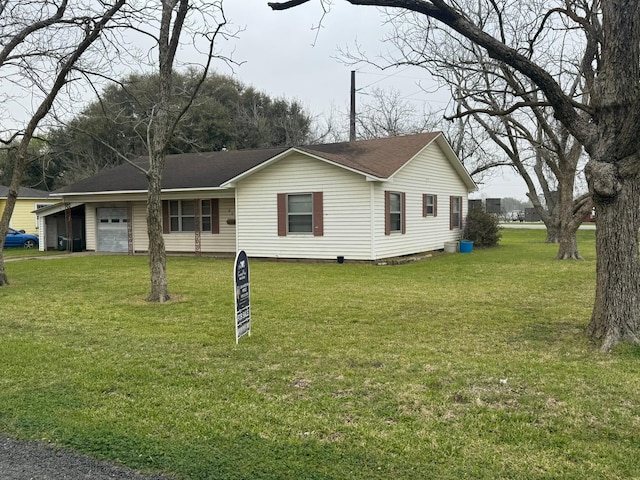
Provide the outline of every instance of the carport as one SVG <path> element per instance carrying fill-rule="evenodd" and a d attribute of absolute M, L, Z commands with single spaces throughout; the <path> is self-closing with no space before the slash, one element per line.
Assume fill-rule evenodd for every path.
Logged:
<path fill-rule="evenodd" d="M 63 202 L 38 209 L 34 212 L 38 218 L 38 227 L 40 240 L 39 247 L 40 251 L 57 249 L 71 251 L 80 251 L 86 249 L 85 211 L 85 207 L 84 203 L 65 203 Z"/>

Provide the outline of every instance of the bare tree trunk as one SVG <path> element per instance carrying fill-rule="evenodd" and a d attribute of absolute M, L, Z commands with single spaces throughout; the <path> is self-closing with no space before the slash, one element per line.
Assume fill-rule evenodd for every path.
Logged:
<path fill-rule="evenodd" d="M 573 189 L 575 180 L 575 171 L 559 177 L 562 183 L 559 185 L 558 192 L 559 200 L 557 206 L 559 210 L 560 224 L 559 249 L 556 259 L 561 260 L 581 260 L 584 258 L 579 254 L 576 234 L 581 222 L 575 220 L 573 208 L 574 206 Z"/>
<path fill-rule="evenodd" d="M 13 212 L 18 194 L 18 190 L 20 182 L 19 175 L 17 175 L 21 169 L 15 167 L 11 183 L 9 189 L 2 216 L 0 220 L 0 234 L 3 234 L 0 238 L 4 239 L 4 235 L 8 232 L 9 223 Z M 4 286 L 10 284 L 6 272 L 3 252 L 4 240 L 0 242 L 0 286 Z"/>
<path fill-rule="evenodd" d="M 576 230 L 572 229 L 564 229 L 561 233 L 559 241 L 559 250 L 556 259 L 561 260 L 581 260 L 583 259 L 578 250 Z"/>
<path fill-rule="evenodd" d="M 557 222 L 550 222 L 545 224 L 547 235 L 545 239 L 545 243 L 556 244 L 560 243 L 560 226 L 555 223 Z"/>
<path fill-rule="evenodd" d="M 159 83 L 158 100 L 147 131 L 147 142 L 149 153 L 149 169 L 147 173 L 148 185 L 147 208 L 147 225 L 149 244 L 149 260 L 151 288 L 147 301 L 164 303 L 170 299 L 168 291 L 166 271 L 166 254 L 163 236 L 163 225 L 161 190 L 167 146 L 170 140 L 176 125 L 175 121 L 170 117 L 169 110 L 172 82 L 173 63 L 183 23 L 189 4 L 189 0 L 178 0 L 174 2 L 163 2 L 158 41 L 159 67 Z M 176 5 L 177 9 L 175 22 L 172 26 L 172 18 Z"/>
<path fill-rule="evenodd" d="M 166 256 L 162 222 L 162 208 L 161 191 L 162 173 L 164 158 L 157 158 L 152 161 L 148 178 L 149 182 L 148 186 L 147 207 L 147 227 L 149 243 L 149 259 L 151 290 L 149 295 L 146 301 L 158 302 L 163 303 L 170 300 L 168 290 L 166 270 Z"/>
<path fill-rule="evenodd" d="M 76 24 L 82 26 L 84 37 L 66 53 L 62 56 L 57 71 L 53 77 L 53 83 L 48 87 L 39 86 L 47 93 L 27 123 L 26 127 L 22 133 L 16 155 L 8 196 L 0 222 L 0 238 L 3 242 L 0 246 L 0 286 L 7 285 L 8 281 L 6 273 L 3 252 L 4 237 L 8 231 L 9 222 L 14 210 L 20 185 L 23 177 L 29 145 L 41 120 L 49 113 L 57 96 L 67 81 L 68 75 L 83 55 L 101 35 L 105 26 L 109 23 L 125 4 L 125 0 L 117 0 L 111 5 L 107 6 L 107 10 L 97 17 L 92 19 L 85 17 L 81 19 L 71 17 L 65 20 L 61 20 L 67 8 L 67 2 L 62 2 L 55 15 L 43 22 L 35 21 L 30 25 L 23 25 L 22 19 L 13 24 L 19 26 L 14 36 L 5 37 L 7 44 L 0 55 L 0 66 L 4 66 L 7 59 L 17 46 L 21 45 L 29 35 L 43 28 L 49 27 L 59 22 L 69 25 Z M 8 18 L 7 25 L 11 26 L 15 19 Z M 40 53 L 34 51 L 36 59 Z M 47 56 L 47 52 L 39 52 Z M 14 60 L 20 59 L 19 54 Z"/>
<path fill-rule="evenodd" d="M 640 180 L 636 179 L 625 179 L 617 196 L 613 197 L 594 197 L 597 214 L 596 247 L 597 255 L 596 278 L 596 293 L 593 313 L 588 329 L 591 338 L 602 341 L 602 351 L 608 351 L 619 342 L 639 343 L 638 333 L 640 329 L 640 290 L 639 275 L 640 267 L 638 249 L 638 230 L 640 226 Z"/>

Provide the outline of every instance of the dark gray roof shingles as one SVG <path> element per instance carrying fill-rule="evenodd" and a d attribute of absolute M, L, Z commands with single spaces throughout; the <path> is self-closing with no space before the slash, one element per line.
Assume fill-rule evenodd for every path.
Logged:
<path fill-rule="evenodd" d="M 18 198 L 49 198 L 49 192 L 41 190 L 31 188 L 27 187 L 20 187 L 18 191 Z M 4 185 L 0 185 L 0 198 L 6 198 L 8 195 L 9 187 Z"/>
<path fill-rule="evenodd" d="M 281 147 L 277 148 L 181 154 L 167 156 L 163 176 L 163 189 L 182 189 L 215 188 L 290 149 Z M 388 178 L 438 136 L 441 132 L 428 133 L 355 142 L 347 142 L 296 147 L 299 150 L 345 167 L 380 178 Z M 147 181 L 144 174 L 129 164 L 124 164 L 58 190 L 54 193 L 84 193 L 126 191 L 143 191 L 147 189 Z M 142 157 L 134 161 L 143 166 L 148 165 L 148 157 Z"/>

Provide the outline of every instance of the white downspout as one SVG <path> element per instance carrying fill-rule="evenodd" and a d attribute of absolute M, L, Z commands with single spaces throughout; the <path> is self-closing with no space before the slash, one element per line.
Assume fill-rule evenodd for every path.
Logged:
<path fill-rule="evenodd" d="M 376 221 L 375 198 L 375 182 L 370 182 L 370 224 L 371 250 L 370 252 L 371 260 L 377 260 L 376 237 Z"/>

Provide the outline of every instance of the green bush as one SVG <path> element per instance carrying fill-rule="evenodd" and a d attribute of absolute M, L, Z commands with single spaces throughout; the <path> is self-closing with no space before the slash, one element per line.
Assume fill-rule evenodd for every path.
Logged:
<path fill-rule="evenodd" d="M 497 216 L 487 213 L 481 208 L 472 208 L 468 213 L 463 233 L 464 239 L 473 241 L 475 246 L 484 247 L 492 247 L 497 245 L 501 237 L 500 226 L 499 228 Z"/>

